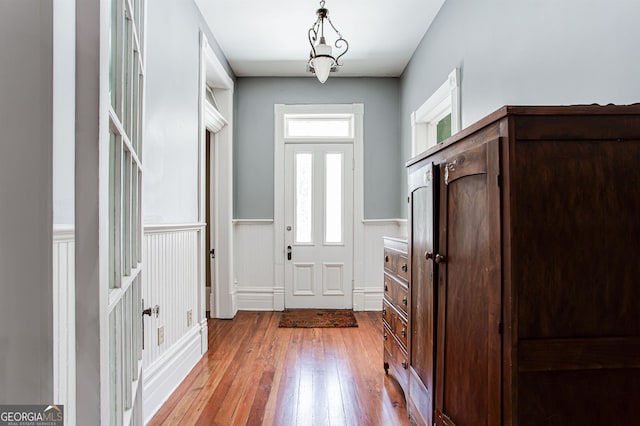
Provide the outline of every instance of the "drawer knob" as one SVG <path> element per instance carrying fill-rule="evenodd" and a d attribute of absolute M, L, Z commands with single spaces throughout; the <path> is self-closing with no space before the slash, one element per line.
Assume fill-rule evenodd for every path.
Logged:
<path fill-rule="evenodd" d="M 401 331 L 401 333 L 402 337 L 406 337 L 406 330 L 404 327 Z"/>
<path fill-rule="evenodd" d="M 404 298 L 403 296 L 402 302 L 404 306 L 407 306 L 408 302 L 406 295 Z"/>
<path fill-rule="evenodd" d="M 390 259 L 388 255 L 386 255 L 385 258 L 385 262 L 389 262 Z"/>
<path fill-rule="evenodd" d="M 428 251 L 425 251 L 425 259 L 428 260 L 433 259 L 433 253 Z"/>
<path fill-rule="evenodd" d="M 435 257 L 435 261 L 437 264 L 441 264 L 446 262 L 446 259 L 444 255 L 437 254 Z"/>
<path fill-rule="evenodd" d="M 388 286 L 385 282 L 384 287 L 384 291 L 388 291 Z"/>
<path fill-rule="evenodd" d="M 405 272 L 407 272 L 408 268 L 406 262 L 404 265 L 403 263 L 402 270 Z"/>
<path fill-rule="evenodd" d="M 408 369 L 408 363 L 405 361 L 403 361 L 402 364 L 403 369 L 406 369 L 404 370 Z"/>
<path fill-rule="evenodd" d="M 389 338 L 388 337 L 386 333 L 384 333 L 383 337 L 385 341 Z"/>
<path fill-rule="evenodd" d="M 382 312 L 384 317 L 385 315 L 386 317 L 387 312 L 385 308 L 383 308 Z"/>

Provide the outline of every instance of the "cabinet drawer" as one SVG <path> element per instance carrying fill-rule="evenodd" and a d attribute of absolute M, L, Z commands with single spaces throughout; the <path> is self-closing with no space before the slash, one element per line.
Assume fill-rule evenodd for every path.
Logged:
<path fill-rule="evenodd" d="M 383 302 L 383 323 L 385 327 L 385 332 L 389 332 L 394 335 L 396 340 L 400 343 L 405 351 L 407 348 L 407 340 L 408 332 L 407 321 L 386 299 Z"/>
<path fill-rule="evenodd" d="M 398 277 L 408 282 L 408 257 L 403 254 L 398 253 L 395 260 L 395 272 Z"/>
<path fill-rule="evenodd" d="M 407 315 L 408 299 L 408 288 L 391 277 L 385 274 L 384 279 L 384 295 L 395 308 Z"/>
<path fill-rule="evenodd" d="M 390 305 L 388 301 L 385 298 L 383 301 L 383 320 L 387 325 L 387 326 L 391 328 L 392 320 L 392 314 L 393 310 Z"/>
<path fill-rule="evenodd" d="M 384 250 L 384 269 L 393 274 L 397 273 L 396 272 L 397 256 L 397 252 L 393 250 L 386 248 Z"/>
<path fill-rule="evenodd" d="M 397 286 L 395 281 L 390 277 L 386 274 L 384 274 L 384 298 L 391 302 L 389 303 L 395 304 L 395 300 L 396 288 Z"/>
<path fill-rule="evenodd" d="M 396 307 L 406 315 L 407 315 L 408 301 L 409 296 L 407 288 L 401 285 L 396 284 L 396 287 L 394 293 L 395 298 L 394 299 L 394 303 Z"/>
<path fill-rule="evenodd" d="M 391 315 L 394 315 L 394 318 L 392 322 L 393 331 L 396 336 L 405 349 L 407 348 L 407 337 L 408 333 L 407 322 L 395 312 Z"/>
<path fill-rule="evenodd" d="M 395 375 L 393 376 L 397 379 L 406 395 L 408 390 L 408 358 L 407 354 L 400 345 L 398 341 L 394 337 L 392 332 L 385 328 L 384 333 L 385 338 L 384 347 L 384 362 L 389 366 L 389 373 Z"/>

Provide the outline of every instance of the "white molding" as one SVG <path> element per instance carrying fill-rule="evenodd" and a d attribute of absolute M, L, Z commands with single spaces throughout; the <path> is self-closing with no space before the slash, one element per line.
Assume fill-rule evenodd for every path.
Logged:
<path fill-rule="evenodd" d="M 443 118 L 450 112 L 452 116 L 451 119 L 451 129 L 452 135 L 461 130 L 460 79 L 460 72 L 459 68 L 455 68 L 450 73 L 444 83 L 415 111 L 411 114 L 412 142 L 411 146 L 412 156 L 416 155 L 428 148 L 436 144 L 436 140 L 437 122 Z"/>
<path fill-rule="evenodd" d="M 151 365 L 145 368 L 143 384 L 143 391 L 144 399 L 143 403 L 144 423 L 148 423 L 161 406 L 171 395 L 201 358 L 201 336 L 200 327 L 194 327 Z"/>
<path fill-rule="evenodd" d="M 204 109 L 205 124 L 206 128 L 215 133 L 221 130 L 224 126 L 228 124 L 227 120 L 223 117 L 221 113 L 216 109 L 214 105 L 205 98 Z"/>
<path fill-rule="evenodd" d="M 144 225 L 144 234 L 153 233 L 160 233 L 181 231 L 190 230 L 199 230 L 203 229 L 207 225 L 204 223 L 188 223 L 184 224 L 158 224 Z"/>
<path fill-rule="evenodd" d="M 73 227 L 59 227 L 54 224 L 53 239 L 53 277 L 52 281 L 53 293 L 53 359 L 54 403 L 65 405 L 66 417 L 70 424 L 75 424 L 76 394 L 76 350 L 75 327 L 75 244 Z"/>
<path fill-rule="evenodd" d="M 201 320 L 200 325 L 200 341 L 201 355 L 204 355 L 208 350 L 208 322 L 207 318 L 205 318 Z"/>
<path fill-rule="evenodd" d="M 259 225 L 272 224 L 274 223 L 274 219 L 234 219 L 233 222 L 234 225 Z"/>
<path fill-rule="evenodd" d="M 398 218 L 394 219 L 366 219 L 362 221 L 363 224 L 368 225 L 386 225 L 393 224 L 400 225 L 405 224 L 407 223 L 407 219 L 403 219 Z"/>
<path fill-rule="evenodd" d="M 205 173 L 206 161 L 205 157 L 206 129 L 205 105 L 207 85 L 214 90 L 220 112 L 228 124 L 216 132 L 211 153 L 214 162 L 211 166 L 213 184 L 211 201 L 217 207 L 212 212 L 211 225 L 213 237 L 211 241 L 217 252 L 212 280 L 213 284 L 210 299 L 210 313 L 212 317 L 223 318 L 233 318 L 237 311 L 233 275 L 234 269 L 233 228 L 233 115 L 234 83 L 208 42 L 206 35 L 200 31 L 200 81 L 199 94 L 200 98 L 199 117 L 199 168 L 200 199 L 199 220 L 205 223 Z M 201 265 L 200 272 L 201 289 L 200 294 L 200 314 L 204 317 L 206 311 L 205 292 L 205 262 L 209 261 L 208 248 L 204 246 L 205 235 L 202 235 L 203 248 L 200 258 Z"/>
<path fill-rule="evenodd" d="M 382 286 L 379 288 L 360 288 L 354 289 L 354 311 L 381 311 L 382 309 L 384 293 Z"/>
<path fill-rule="evenodd" d="M 75 227 L 72 225 L 63 225 L 53 224 L 53 242 L 71 242 L 75 241 Z"/>
<path fill-rule="evenodd" d="M 276 310 L 275 295 L 276 293 L 274 288 L 256 287 L 239 287 L 236 291 L 239 310 L 264 311 L 272 311 Z"/>
<path fill-rule="evenodd" d="M 361 250 L 357 249 L 360 245 L 363 238 L 364 200 L 364 155 L 363 151 L 364 139 L 363 131 L 364 127 L 364 104 L 356 103 L 352 104 L 322 104 L 296 105 L 274 104 L 274 220 L 274 286 L 284 288 L 284 210 L 284 199 L 285 189 L 284 182 L 285 144 L 299 142 L 303 139 L 285 139 L 284 118 L 286 114 L 353 114 L 353 139 L 339 139 L 343 143 L 348 142 L 353 144 L 354 167 L 353 174 L 354 181 L 353 226 L 353 283 L 354 288 L 363 280 L 364 266 Z M 322 143 L 328 143 L 328 140 L 322 139 Z"/>

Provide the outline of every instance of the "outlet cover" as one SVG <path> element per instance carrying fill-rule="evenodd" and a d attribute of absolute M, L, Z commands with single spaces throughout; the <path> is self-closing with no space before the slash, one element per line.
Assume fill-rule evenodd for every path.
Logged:
<path fill-rule="evenodd" d="M 158 326 L 157 333 L 158 333 L 157 338 L 158 346 L 162 345 L 164 342 L 164 326 L 160 326 L 159 328 Z"/>
<path fill-rule="evenodd" d="M 190 308 L 187 312 L 187 327 L 191 327 L 192 323 L 192 311 Z"/>

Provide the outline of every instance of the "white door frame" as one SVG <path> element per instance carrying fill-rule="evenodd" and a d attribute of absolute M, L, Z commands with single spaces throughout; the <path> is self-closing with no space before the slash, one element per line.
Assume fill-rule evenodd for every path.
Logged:
<path fill-rule="evenodd" d="M 332 104 L 296 105 L 274 104 L 275 123 L 274 146 L 274 255 L 275 262 L 274 275 L 274 310 L 284 310 L 285 288 L 285 247 L 284 228 L 285 208 L 284 204 L 285 188 L 284 176 L 285 160 L 284 114 L 354 114 L 353 154 L 354 158 L 353 183 L 354 183 L 353 222 L 354 233 L 353 238 L 353 294 L 352 301 L 354 309 L 364 309 L 364 289 L 362 285 L 364 262 L 363 251 L 358 249 L 362 244 L 364 232 L 364 216 L 363 131 L 364 104 Z"/>
<path fill-rule="evenodd" d="M 199 223 L 206 222 L 205 214 L 206 166 L 205 149 L 207 124 L 205 102 L 207 85 L 213 89 L 220 112 L 227 122 L 226 126 L 220 128 L 212 135 L 214 163 L 212 169 L 215 186 L 212 190 L 212 202 L 216 207 L 212 213 L 213 219 L 211 225 L 214 229 L 214 239 L 212 243 L 216 250 L 216 267 L 212 269 L 213 273 L 210 302 L 211 308 L 211 317 L 220 318 L 233 318 L 237 310 L 235 288 L 233 276 L 233 145 L 233 103 L 234 83 L 215 54 L 205 34 L 201 32 L 200 58 L 199 153 Z M 205 247 L 204 231 L 201 235 L 201 245 L 203 249 L 201 255 L 199 300 L 201 329 L 206 330 L 206 295 L 205 262 L 209 261 L 209 248 Z M 207 334 L 203 332 L 202 338 L 203 354 L 206 350 L 207 342 Z"/>

